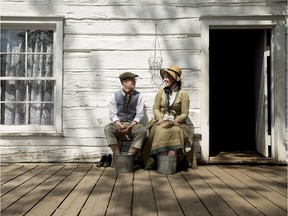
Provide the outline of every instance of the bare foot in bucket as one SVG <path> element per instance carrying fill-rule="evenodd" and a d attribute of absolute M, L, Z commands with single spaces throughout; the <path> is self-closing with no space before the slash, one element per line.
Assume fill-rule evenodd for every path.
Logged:
<path fill-rule="evenodd" d="M 133 147 L 130 147 L 129 152 L 128 150 L 128 155 L 135 155 L 137 153 L 138 149 Z"/>

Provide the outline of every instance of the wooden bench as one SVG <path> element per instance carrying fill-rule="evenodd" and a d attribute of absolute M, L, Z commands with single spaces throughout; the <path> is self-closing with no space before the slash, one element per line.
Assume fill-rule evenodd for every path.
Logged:
<path fill-rule="evenodd" d="M 197 158 L 195 152 L 195 144 L 202 140 L 202 135 L 198 133 L 194 133 L 193 138 L 193 143 L 191 151 L 188 152 L 186 156 L 188 161 L 191 163 L 191 168 L 196 169 L 197 169 Z"/>

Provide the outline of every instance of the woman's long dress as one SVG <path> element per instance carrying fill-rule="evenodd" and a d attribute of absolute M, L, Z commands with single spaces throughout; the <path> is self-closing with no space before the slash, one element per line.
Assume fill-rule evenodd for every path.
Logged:
<path fill-rule="evenodd" d="M 176 92 L 173 92 L 175 100 L 171 102 L 171 111 L 174 115 L 175 120 L 176 120 L 181 124 L 178 126 L 174 126 L 171 124 L 172 122 L 167 121 L 157 126 L 156 121 L 162 118 L 167 111 L 167 107 L 166 96 L 163 88 L 158 90 L 156 95 L 153 108 L 154 118 L 150 120 L 147 127 L 149 132 L 149 135 L 143 147 L 142 154 L 143 159 L 145 164 L 147 164 L 149 160 L 153 160 L 150 156 L 156 155 L 161 152 L 171 150 L 177 150 L 181 149 L 184 154 L 186 153 L 187 149 L 191 149 L 193 142 L 193 133 L 189 128 L 186 122 L 188 118 L 189 112 L 189 106 L 190 102 L 188 93 L 184 90 L 180 90 Z"/>

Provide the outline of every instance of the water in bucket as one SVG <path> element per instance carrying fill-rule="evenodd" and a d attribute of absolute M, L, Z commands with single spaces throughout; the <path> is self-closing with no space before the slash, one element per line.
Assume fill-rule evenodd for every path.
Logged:
<path fill-rule="evenodd" d="M 126 173 L 133 172 L 134 170 L 134 160 L 135 156 L 133 155 L 129 155 L 125 152 L 121 152 L 121 154 L 119 155 L 114 155 L 114 157 L 113 157 L 115 169 L 117 173 Z"/>
<path fill-rule="evenodd" d="M 176 173 L 177 161 L 177 156 L 159 155 L 157 157 L 157 169 L 158 173 L 164 174 L 167 175 L 175 174 Z"/>

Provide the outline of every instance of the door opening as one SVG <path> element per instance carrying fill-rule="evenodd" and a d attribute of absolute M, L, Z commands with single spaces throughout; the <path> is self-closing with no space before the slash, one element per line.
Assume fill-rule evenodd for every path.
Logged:
<path fill-rule="evenodd" d="M 267 120 L 267 115 L 262 114 L 262 112 L 267 112 L 267 109 L 261 107 L 264 103 L 261 99 L 268 95 L 264 91 L 264 86 L 269 87 L 269 83 L 262 83 L 268 80 L 263 78 L 267 72 L 263 66 L 264 60 L 265 47 L 264 42 L 267 34 L 267 30 L 261 29 L 211 29 L 209 33 L 209 92 L 209 131 L 210 137 L 209 144 L 209 156 L 216 156 L 219 152 L 246 151 L 258 151 L 259 142 L 264 145 L 265 141 L 259 141 L 259 137 L 262 136 L 258 131 Z M 263 118 L 258 117 L 263 115 Z"/>

